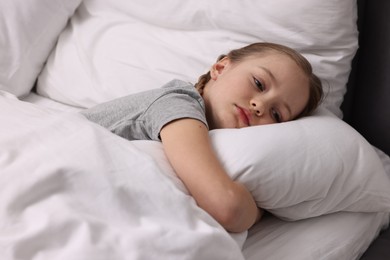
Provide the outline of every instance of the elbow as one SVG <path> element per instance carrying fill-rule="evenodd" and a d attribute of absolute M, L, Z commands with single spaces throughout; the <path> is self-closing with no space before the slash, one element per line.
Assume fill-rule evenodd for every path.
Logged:
<path fill-rule="evenodd" d="M 224 192 L 216 192 L 207 196 L 203 196 L 200 200 L 198 196 L 197 204 L 207 212 L 221 225 L 229 232 L 237 233 L 248 230 L 256 221 L 258 217 L 258 208 L 253 198 L 244 185 L 236 182 L 231 182 L 232 186 L 222 189 Z"/>
<path fill-rule="evenodd" d="M 232 189 L 225 193 L 224 199 L 220 200 L 219 199 L 219 203 L 215 203 L 213 209 L 213 216 L 227 231 L 235 233 L 246 231 L 260 219 L 262 214 L 255 202 L 250 194 L 242 184 L 236 183 L 235 188 Z"/>
<path fill-rule="evenodd" d="M 220 203 L 219 207 L 215 208 L 214 215 L 213 217 L 229 232 L 236 233 L 246 231 L 253 224 L 245 222 L 246 216 L 246 212 L 241 203 L 234 198 L 230 200 L 226 200 L 225 203 Z"/>
<path fill-rule="evenodd" d="M 237 232 L 242 232 L 248 229 L 249 227 L 248 228 L 244 227 L 238 223 L 238 219 L 240 218 L 239 210 L 234 208 L 231 208 L 227 209 L 223 209 L 220 211 L 218 213 L 215 217 L 219 224 L 223 226 L 228 232 L 239 233 Z"/>

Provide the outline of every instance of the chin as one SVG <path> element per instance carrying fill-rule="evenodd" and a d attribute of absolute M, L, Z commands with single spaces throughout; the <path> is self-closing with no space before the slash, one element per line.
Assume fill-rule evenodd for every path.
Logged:
<path fill-rule="evenodd" d="M 224 126 L 220 128 L 229 129 L 237 129 L 242 127 L 238 124 L 236 123 L 230 123 L 228 124 L 224 124 Z"/>

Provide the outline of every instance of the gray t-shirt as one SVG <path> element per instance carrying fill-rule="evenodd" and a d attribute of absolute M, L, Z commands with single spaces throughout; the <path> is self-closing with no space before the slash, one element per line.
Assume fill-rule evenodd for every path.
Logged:
<path fill-rule="evenodd" d="M 184 118 L 191 118 L 199 120 L 207 126 L 205 114 L 205 107 L 203 99 L 192 84 L 178 80 L 172 80 L 161 88 L 151 90 L 119 98 L 96 106 L 85 110 L 81 112 L 86 118 L 106 128 L 116 134 L 129 140 L 155 140 L 160 141 L 159 135 L 163 126 L 174 120 Z"/>

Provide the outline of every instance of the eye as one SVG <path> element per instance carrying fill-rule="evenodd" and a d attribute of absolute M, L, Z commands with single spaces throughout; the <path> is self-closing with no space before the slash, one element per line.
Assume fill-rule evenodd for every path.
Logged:
<path fill-rule="evenodd" d="M 265 91 L 265 87 L 258 79 L 254 78 L 253 79 L 256 86 L 261 92 Z"/>
<path fill-rule="evenodd" d="M 271 110 L 272 118 L 276 121 L 274 122 L 281 123 L 282 121 L 282 117 L 280 113 L 275 109 L 273 109 Z"/>

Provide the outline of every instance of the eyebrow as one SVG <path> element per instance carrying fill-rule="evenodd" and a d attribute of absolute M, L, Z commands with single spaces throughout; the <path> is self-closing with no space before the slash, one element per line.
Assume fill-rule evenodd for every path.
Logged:
<path fill-rule="evenodd" d="M 262 66 L 258 66 L 259 68 L 263 70 L 271 77 L 273 81 L 276 81 L 276 79 L 273 73 L 267 68 Z"/>
<path fill-rule="evenodd" d="M 272 72 L 267 68 L 262 66 L 257 66 L 261 69 L 267 73 L 268 75 L 272 80 L 272 81 L 276 82 L 277 81 L 276 78 Z M 287 121 L 295 119 L 292 116 L 292 111 L 290 107 L 287 103 L 283 102 L 282 103 L 282 104 L 287 110 L 289 114 L 289 118 L 291 119 L 287 120 Z"/>

